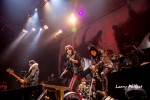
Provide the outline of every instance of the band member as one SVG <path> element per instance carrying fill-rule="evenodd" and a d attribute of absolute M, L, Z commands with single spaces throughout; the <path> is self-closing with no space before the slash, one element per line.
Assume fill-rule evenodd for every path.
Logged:
<path fill-rule="evenodd" d="M 102 82 L 102 89 L 101 93 L 103 96 L 107 96 L 108 92 L 108 81 L 107 76 L 108 72 L 109 72 L 111 71 L 113 67 L 113 63 L 112 62 L 103 51 L 104 50 L 99 49 L 95 46 L 94 45 L 90 45 L 88 49 L 89 49 L 89 51 L 91 58 L 91 64 L 90 68 L 92 71 L 93 73 L 94 71 L 93 77 L 97 77 L 98 80 Z"/>
<path fill-rule="evenodd" d="M 38 63 L 33 60 L 30 60 L 29 63 L 30 68 L 29 69 L 27 75 L 27 77 L 26 78 L 21 80 L 23 84 L 24 83 L 27 83 L 27 86 L 33 86 L 38 85 L 39 81 L 39 73 L 40 71 L 39 70 Z"/>
<path fill-rule="evenodd" d="M 73 75 L 69 84 L 69 88 L 72 89 L 70 90 L 76 92 L 80 98 L 81 99 L 82 99 L 82 95 L 81 97 L 79 90 L 78 92 L 78 86 L 79 86 L 81 82 L 83 77 L 82 72 L 83 74 L 83 70 L 81 64 L 81 59 L 80 57 L 76 52 L 73 47 L 74 46 L 68 45 L 64 47 L 66 48 L 65 49 L 67 57 L 67 62 L 66 67 L 60 76 L 60 78 L 63 78 L 63 75 L 67 73 L 69 70 L 72 74 Z"/>

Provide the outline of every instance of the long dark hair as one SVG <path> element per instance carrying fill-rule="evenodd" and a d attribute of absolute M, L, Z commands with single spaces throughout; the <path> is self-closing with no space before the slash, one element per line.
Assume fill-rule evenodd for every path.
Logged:
<path fill-rule="evenodd" d="M 67 55 L 67 50 L 72 50 L 72 55 L 75 54 L 75 50 L 74 50 L 73 46 L 69 45 L 66 45 L 65 47 L 65 51 Z"/>

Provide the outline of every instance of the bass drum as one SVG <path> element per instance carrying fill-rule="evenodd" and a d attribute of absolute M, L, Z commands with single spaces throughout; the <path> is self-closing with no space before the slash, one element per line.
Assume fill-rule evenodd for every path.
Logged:
<path fill-rule="evenodd" d="M 80 99 L 77 93 L 73 92 L 69 92 L 65 93 L 65 94 L 63 98 L 63 100 L 80 100 Z"/>

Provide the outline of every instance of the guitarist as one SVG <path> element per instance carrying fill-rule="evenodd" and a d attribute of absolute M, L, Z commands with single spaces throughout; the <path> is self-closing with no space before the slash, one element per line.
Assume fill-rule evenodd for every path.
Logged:
<path fill-rule="evenodd" d="M 91 64 L 90 68 L 92 73 L 93 73 L 93 78 L 95 78 L 95 76 L 98 80 L 102 82 L 102 91 L 100 91 L 100 94 L 105 97 L 106 95 L 107 97 L 108 87 L 108 81 L 107 76 L 108 72 L 110 72 L 112 70 L 113 64 L 109 59 L 108 57 L 104 56 L 104 52 L 100 49 L 99 49 L 93 45 L 90 45 L 88 49 L 91 57 Z"/>
<path fill-rule="evenodd" d="M 39 73 L 40 71 L 39 70 L 38 63 L 33 60 L 30 60 L 29 63 L 30 68 L 29 69 L 25 79 L 21 79 L 22 84 L 23 83 L 28 83 L 25 85 L 29 86 L 33 86 L 38 85 L 39 81 Z"/>

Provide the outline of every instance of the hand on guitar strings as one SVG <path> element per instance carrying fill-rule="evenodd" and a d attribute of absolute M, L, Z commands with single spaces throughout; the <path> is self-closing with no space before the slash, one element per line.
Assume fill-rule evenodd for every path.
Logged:
<path fill-rule="evenodd" d="M 26 81 L 25 79 L 21 79 L 20 81 L 23 85 L 24 83 L 25 85 Z"/>

